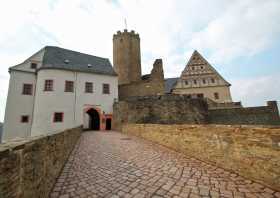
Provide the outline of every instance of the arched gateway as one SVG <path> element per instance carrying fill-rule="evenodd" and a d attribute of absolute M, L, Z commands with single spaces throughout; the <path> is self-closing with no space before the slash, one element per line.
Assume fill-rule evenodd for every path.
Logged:
<path fill-rule="evenodd" d="M 97 110 L 96 112 L 96 110 L 92 108 L 88 110 L 87 113 L 89 116 L 89 129 L 94 130 L 100 130 L 100 116 L 98 112 Z"/>

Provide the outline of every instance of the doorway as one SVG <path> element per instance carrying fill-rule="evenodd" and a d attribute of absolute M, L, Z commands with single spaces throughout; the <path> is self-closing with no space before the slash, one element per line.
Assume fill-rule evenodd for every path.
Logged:
<path fill-rule="evenodd" d="M 107 118 L 106 121 L 106 130 L 111 130 L 111 118 Z"/>
<path fill-rule="evenodd" d="M 98 111 L 96 111 L 96 110 L 92 108 L 88 110 L 87 113 L 89 116 L 89 129 L 92 130 L 100 130 L 100 117 Z"/>

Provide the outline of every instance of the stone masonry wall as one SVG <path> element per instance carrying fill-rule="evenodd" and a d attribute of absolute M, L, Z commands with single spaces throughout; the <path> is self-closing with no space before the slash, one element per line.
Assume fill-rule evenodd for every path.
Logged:
<path fill-rule="evenodd" d="M 240 124 L 267 125 L 280 125 L 280 119 L 277 105 L 276 101 L 269 101 L 268 103 L 267 101 L 267 106 L 256 107 L 238 108 L 216 109 L 209 109 L 209 122 L 215 124 L 229 124 L 231 125 L 236 124 Z"/>
<path fill-rule="evenodd" d="M 280 118 L 276 101 L 271 101 L 267 102 L 267 106 L 257 107 L 249 107 L 245 108 L 241 107 L 237 107 L 231 108 L 227 107 L 221 108 L 222 107 L 214 108 L 208 104 L 206 99 L 191 99 L 184 95 L 174 95 L 170 95 L 148 96 L 130 97 L 115 103 L 113 107 L 113 128 L 117 130 L 121 130 L 121 125 L 127 123 L 139 123 L 143 124 L 147 123 L 156 124 L 207 124 L 246 125 L 280 125 Z"/>
<path fill-rule="evenodd" d="M 132 97 L 124 101 L 120 101 L 114 104 L 113 108 L 113 129 L 121 130 L 122 124 L 129 123 L 148 123 L 171 124 L 179 123 L 181 124 L 185 123 L 192 124 L 203 124 L 207 123 L 207 102 L 203 99 L 190 99 L 185 96 L 175 95 L 165 95 L 161 96 L 137 97 L 134 98 Z"/>
<path fill-rule="evenodd" d="M 56 180 L 68 157 L 75 145 L 81 134 L 82 128 L 78 128 L 70 129 L 59 133 L 41 136 L 33 137 L 27 139 L 8 142 L 0 145 L 0 198 L 43 198 L 48 197 L 48 196 Z"/>
<path fill-rule="evenodd" d="M 144 138 L 166 146 L 178 151 L 194 157 L 203 161 L 209 162 L 226 169 L 231 170 L 247 178 L 251 179 L 280 191 L 280 127 L 268 128 L 250 126 L 194 125 L 170 125 L 148 124 L 127 124 L 123 126 L 123 132 L 126 133 Z"/>
<path fill-rule="evenodd" d="M 164 76 L 163 71 L 162 60 L 160 59 L 156 59 L 153 65 L 153 70 L 152 68 L 151 74 L 145 76 L 148 76 L 147 79 L 142 79 L 138 81 L 132 82 L 128 84 L 125 84 L 119 85 L 119 100 L 122 100 L 132 96 L 142 96 L 159 95 L 163 95 L 164 93 Z"/>

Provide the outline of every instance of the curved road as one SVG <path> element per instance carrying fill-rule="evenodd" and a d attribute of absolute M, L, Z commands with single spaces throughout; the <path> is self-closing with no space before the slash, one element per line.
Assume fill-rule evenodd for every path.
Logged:
<path fill-rule="evenodd" d="M 77 198 L 86 197 L 110 197 L 115 198 L 122 197 L 133 198 L 150 197 L 179 197 L 184 198 L 191 197 L 262 197 L 267 198 L 272 197 L 276 197 L 280 198 L 280 193 L 253 182 L 235 174 L 178 153 L 164 147 L 136 137 L 129 136 L 116 132 L 85 132 L 82 136 L 72 153 L 54 187 L 50 197 L 53 198 L 59 197 L 64 198 L 73 197 Z"/>

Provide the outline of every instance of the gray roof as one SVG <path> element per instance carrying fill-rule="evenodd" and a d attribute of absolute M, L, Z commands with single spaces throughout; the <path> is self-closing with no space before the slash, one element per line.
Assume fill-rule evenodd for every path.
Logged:
<path fill-rule="evenodd" d="M 45 50 L 43 60 L 42 67 L 39 69 L 60 69 L 76 71 L 94 73 L 109 75 L 113 75 L 115 76 L 117 75 L 112 66 L 108 58 L 103 58 L 78 52 L 58 47 L 52 46 L 47 46 L 43 49 Z"/>
<path fill-rule="evenodd" d="M 43 69 L 59 69 L 75 71 L 81 72 L 94 73 L 108 75 L 117 76 L 117 75 L 112 66 L 108 58 L 104 58 L 95 56 L 74 51 L 54 46 L 46 46 L 34 54 L 29 58 L 23 62 L 29 62 L 31 58 L 39 52 L 43 51 L 42 66 L 36 71 Z M 8 68 L 11 70 L 21 70 L 17 67 L 23 63 Z"/>
<path fill-rule="evenodd" d="M 165 79 L 165 93 L 171 93 L 172 90 L 176 84 L 176 83 L 179 78 L 169 78 Z"/>
<path fill-rule="evenodd" d="M 142 75 L 141 78 L 143 80 L 148 80 L 151 76 L 151 74 L 144 74 L 146 75 Z"/>

